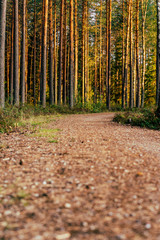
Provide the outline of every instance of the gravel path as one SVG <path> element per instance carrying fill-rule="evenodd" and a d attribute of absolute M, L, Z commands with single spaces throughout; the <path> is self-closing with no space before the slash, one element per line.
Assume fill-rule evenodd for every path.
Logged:
<path fill-rule="evenodd" d="M 34 138 L 18 132 L 12 133 L 8 135 L 4 134 L 0 136 L 1 145 L 0 156 L 0 239 L 49 240 L 137 240 L 145 239 L 152 240 L 160 240 L 160 179 L 159 175 L 160 165 L 160 132 L 156 131 L 127 126 L 123 126 L 112 122 L 113 113 L 104 113 L 100 114 L 74 115 L 62 117 L 53 122 L 49 123 L 46 127 L 50 129 L 60 129 L 57 143 L 50 143 L 45 139 Z"/>

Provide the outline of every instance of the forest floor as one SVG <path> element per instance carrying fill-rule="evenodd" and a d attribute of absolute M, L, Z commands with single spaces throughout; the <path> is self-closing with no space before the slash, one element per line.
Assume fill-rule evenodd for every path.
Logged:
<path fill-rule="evenodd" d="M 0 239 L 23 240 L 89 240 L 139 240 L 143 239 L 154 240 L 160 240 L 160 132 L 136 127 L 124 126 L 112 122 L 113 113 L 102 113 L 98 114 L 71 115 L 58 117 L 54 116 L 47 123 L 37 126 L 33 129 L 18 130 L 9 134 L 0 134 Z"/>

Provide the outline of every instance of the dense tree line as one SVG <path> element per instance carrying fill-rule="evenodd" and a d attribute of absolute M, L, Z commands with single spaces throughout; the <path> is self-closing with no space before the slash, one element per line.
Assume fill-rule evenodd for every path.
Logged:
<path fill-rule="evenodd" d="M 153 0 L 105 0 L 95 1 L 85 0 L 80 1 L 74 0 L 59 0 L 55 1 L 49 0 L 25 0 L 21 1 L 15 0 L 0 0 L 0 106 L 4 107 L 5 101 L 18 106 L 26 103 L 41 104 L 44 108 L 48 102 L 50 105 L 57 104 L 69 104 L 71 108 L 76 102 L 105 103 L 108 108 L 114 104 L 121 105 L 123 108 L 128 107 L 142 107 L 149 104 L 160 104 L 160 62 L 160 12 L 160 2 Z"/>

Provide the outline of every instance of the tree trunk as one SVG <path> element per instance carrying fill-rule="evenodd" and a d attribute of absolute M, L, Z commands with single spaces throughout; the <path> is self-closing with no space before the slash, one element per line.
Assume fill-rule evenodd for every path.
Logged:
<path fill-rule="evenodd" d="M 65 7 L 64 12 L 64 47 L 63 62 L 63 103 L 66 104 L 66 81 L 67 75 L 66 77 L 67 61 L 67 1 L 65 0 L 64 3 L 64 9 Z"/>
<path fill-rule="evenodd" d="M 107 97 L 108 93 L 108 5 L 109 1 L 107 0 L 106 1 L 106 103 L 107 101 L 108 95 Z"/>
<path fill-rule="evenodd" d="M 130 13 L 130 100 L 129 107 L 132 108 L 133 108 L 133 34 L 132 30 L 133 32 L 132 27 L 132 0 L 131 0 Z"/>
<path fill-rule="evenodd" d="M 13 64 L 14 62 L 13 69 L 13 77 L 14 85 L 13 83 L 14 93 L 14 104 L 17 106 L 19 106 L 19 39 L 18 28 L 19 30 L 18 23 L 18 0 L 15 0 L 14 3 L 14 47 L 13 45 L 14 53 L 14 59 Z"/>
<path fill-rule="evenodd" d="M 62 76 L 63 58 L 63 20 L 64 4 L 64 0 L 61 0 L 61 6 L 60 21 L 60 40 L 59 55 L 59 73 L 58 88 L 58 104 L 61 104 L 61 94 L 62 96 L 61 92 Z"/>
<path fill-rule="evenodd" d="M 34 67 L 33 65 L 34 69 L 33 71 L 34 71 L 33 87 L 33 91 L 34 105 L 36 104 L 36 0 L 34 0 Z"/>
<path fill-rule="evenodd" d="M 96 13 L 95 22 L 96 20 L 95 27 L 95 68 L 94 83 L 94 103 L 97 103 L 97 15 Z"/>
<path fill-rule="evenodd" d="M 142 83 L 141 98 L 141 107 L 144 107 L 144 101 L 145 85 L 145 74 L 146 68 L 145 70 L 146 66 L 146 56 L 145 41 L 145 25 L 146 15 L 148 0 L 146 1 L 145 10 L 144 12 L 143 0 L 141 1 L 142 13 Z"/>
<path fill-rule="evenodd" d="M 4 108 L 5 104 L 5 91 L 4 87 L 5 77 L 5 64 L 4 66 L 5 60 L 5 37 L 6 19 L 6 10 L 7 0 L 4 0 L 0 2 L 0 17 L 1 15 L 0 22 L 0 107 L 3 108 Z"/>
<path fill-rule="evenodd" d="M 54 101 L 53 86 L 53 25 L 52 8 L 52 0 L 49 0 L 49 99 L 50 105 L 53 105 Z"/>
<path fill-rule="evenodd" d="M 72 109 L 73 106 L 73 87 L 74 71 L 74 56 L 73 41 L 73 0 L 70 0 L 70 72 L 69 83 L 69 87 L 70 91 L 69 92 L 69 104 Z"/>
<path fill-rule="evenodd" d="M 140 79 L 139 64 L 139 0 L 136 0 L 136 74 L 137 86 L 136 101 L 136 107 L 139 108 L 140 106 Z"/>
<path fill-rule="evenodd" d="M 42 44 L 41 65 L 41 80 L 42 82 L 41 87 L 41 103 L 44 108 L 46 107 L 46 65 L 47 49 L 47 27 L 48 11 L 48 0 L 43 0 L 44 4 L 44 8 L 43 13 L 44 14 L 42 24 Z"/>
<path fill-rule="evenodd" d="M 56 11 L 56 2 L 55 0 L 54 7 L 54 102 L 57 106 L 57 41 L 56 43 L 57 39 L 56 36 L 57 32 L 56 17 L 57 17 L 56 14 L 57 16 Z"/>
<path fill-rule="evenodd" d="M 82 13 L 82 104 L 84 104 L 85 92 L 85 0 L 83 0 L 82 5 L 83 8 Z"/>
<path fill-rule="evenodd" d="M 73 106 L 73 87 L 74 71 L 74 56 L 73 41 L 73 0 L 70 0 L 70 72 L 69 83 L 69 87 L 70 91 L 69 92 L 69 104 L 72 109 Z"/>
<path fill-rule="evenodd" d="M 77 27 L 78 29 L 77 18 L 77 0 L 75 0 L 75 98 L 77 102 L 78 92 L 78 33 L 77 29 L 78 31 Z"/>
<path fill-rule="evenodd" d="M 111 79 L 111 21 L 112 5 L 112 0 L 109 0 L 109 14 L 108 19 L 109 17 L 108 30 L 108 76 L 107 91 L 107 108 L 110 109 L 110 95 Z"/>
<path fill-rule="evenodd" d="M 21 73 L 20 77 L 21 87 L 21 102 L 22 106 L 24 105 L 25 101 L 25 37 L 26 39 L 25 35 L 25 31 L 26 17 L 25 19 L 26 15 L 26 0 L 23 0 L 23 4 L 22 21 L 22 32 L 21 49 L 21 69 L 20 73 Z"/>
<path fill-rule="evenodd" d="M 122 39 L 122 108 L 126 107 L 125 106 L 125 86 L 124 71 L 124 65 L 125 61 L 124 52 L 124 31 L 125 27 L 124 18 L 124 0 L 122 0 L 122 12 L 123 24 Z"/>
<path fill-rule="evenodd" d="M 129 31 L 130 23 L 129 25 L 130 19 L 130 2 L 129 0 L 128 7 L 128 14 L 127 25 L 126 40 L 125 58 L 124 69 L 124 82 L 125 88 L 124 86 L 125 92 L 125 105 L 128 106 L 128 59 L 129 43 Z"/>
<path fill-rule="evenodd" d="M 156 73 L 157 73 L 156 76 L 157 74 L 156 89 L 156 102 L 159 107 L 160 110 L 160 0 L 157 0 L 157 65 L 156 70 L 157 68 Z"/>
<path fill-rule="evenodd" d="M 100 50 L 100 57 L 99 62 L 100 60 L 99 65 L 99 98 L 101 102 L 102 85 L 102 0 L 100 0 L 100 46 L 99 44 Z"/>
<path fill-rule="evenodd" d="M 85 77 L 84 75 L 85 83 L 85 101 L 88 102 L 89 100 L 89 75 L 88 60 L 88 13 L 87 0 L 85 0 L 85 16 L 84 23 L 85 21 L 84 30 L 84 54 L 85 54 L 84 59 Z"/>
<path fill-rule="evenodd" d="M 13 50 L 14 34 L 14 9 L 13 7 L 12 14 L 12 22 L 11 37 L 11 51 L 10 62 L 10 66 L 9 81 L 9 102 L 12 106 L 13 104 Z"/>

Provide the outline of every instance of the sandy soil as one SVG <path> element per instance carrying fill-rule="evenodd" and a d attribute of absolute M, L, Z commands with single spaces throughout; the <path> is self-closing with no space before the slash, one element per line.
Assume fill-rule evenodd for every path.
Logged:
<path fill-rule="evenodd" d="M 64 116 L 47 125 L 47 128 L 62 129 L 58 133 L 58 143 L 50 143 L 45 139 L 28 136 L 21 132 L 15 132 L 8 135 L 3 133 L 0 137 L 1 144 L 0 155 L 0 239 L 50 240 L 126 240 L 139 240 L 143 239 L 154 240 L 160 240 L 160 136 L 160 132 L 127 126 L 122 126 L 111 121 L 113 117 L 113 113 L 78 115 Z"/>

